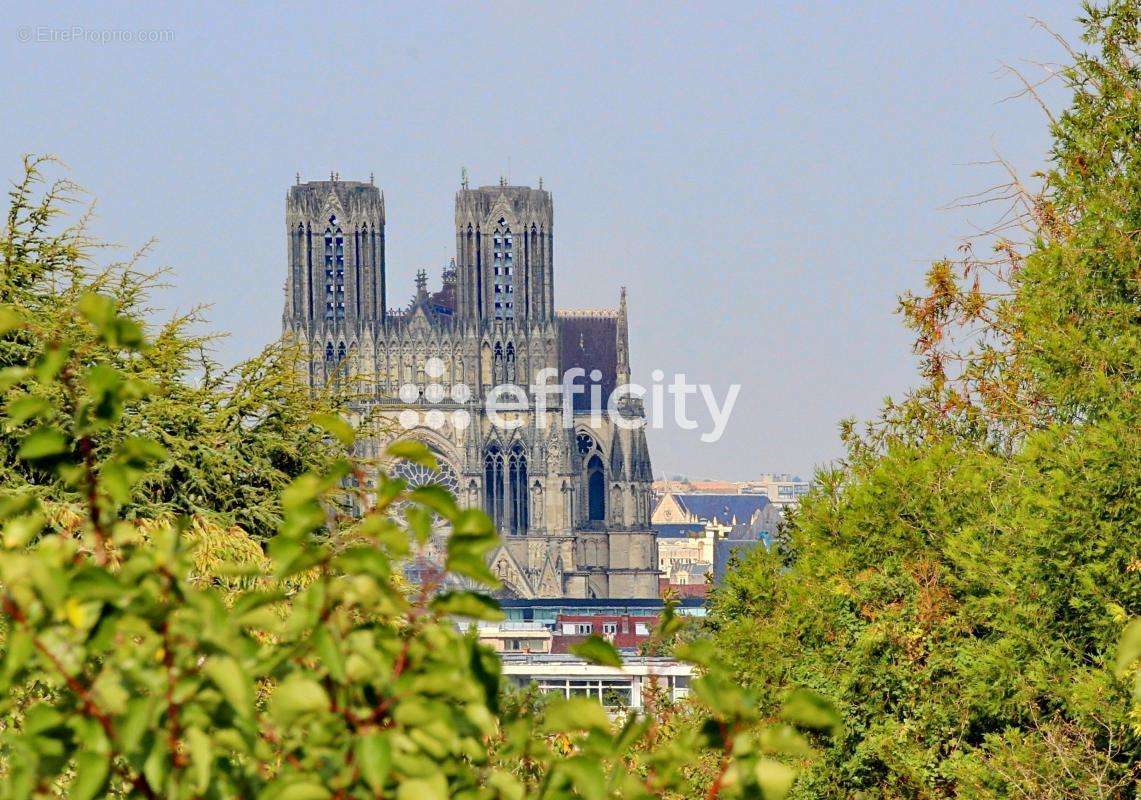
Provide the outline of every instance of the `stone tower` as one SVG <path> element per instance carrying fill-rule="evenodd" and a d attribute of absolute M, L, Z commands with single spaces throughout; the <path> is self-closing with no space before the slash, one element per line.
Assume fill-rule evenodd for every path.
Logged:
<path fill-rule="evenodd" d="M 371 183 L 340 181 L 334 174 L 329 180 L 300 183 L 289 188 L 286 204 L 286 222 L 288 267 L 283 327 L 286 332 L 303 335 L 311 344 L 318 345 L 340 359 L 359 342 L 365 330 L 375 331 L 384 326 L 386 303 L 385 264 L 385 215 L 383 194 Z"/>
<path fill-rule="evenodd" d="M 463 188 L 456 194 L 455 215 L 457 246 L 457 315 L 461 320 L 530 319 L 542 321 L 554 318 L 553 277 L 553 205 L 550 193 L 541 189 L 502 185 L 497 187 Z"/>

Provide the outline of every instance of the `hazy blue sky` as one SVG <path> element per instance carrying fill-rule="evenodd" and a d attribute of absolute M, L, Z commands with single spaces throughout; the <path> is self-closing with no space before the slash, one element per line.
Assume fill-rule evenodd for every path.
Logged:
<path fill-rule="evenodd" d="M 213 324 L 233 334 L 218 350 L 226 362 L 250 355 L 279 334 L 284 274 L 284 195 L 296 172 L 315 180 L 336 169 L 345 180 L 375 178 L 387 193 L 389 303 L 402 304 L 420 267 L 437 272 L 453 251 L 452 202 L 464 165 L 474 184 L 494 183 L 505 172 L 514 183 L 544 183 L 555 194 L 556 303 L 563 307 L 614 305 L 621 285 L 629 286 L 632 354 L 636 380 L 656 368 L 713 384 L 720 398 L 729 382 L 743 385 L 723 441 L 703 445 L 696 430 L 651 433 L 655 472 L 742 478 L 764 471 L 801 471 L 839 455 L 838 419 L 871 416 L 886 394 L 900 394 L 914 379 L 908 338 L 893 310 L 897 293 L 920 284 L 925 262 L 951 252 L 970 221 L 960 212 L 939 210 L 955 197 L 995 183 L 995 171 L 967 164 L 1000 152 L 1027 172 L 1040 167 L 1048 142 L 1042 113 L 1029 101 L 998 102 L 1018 86 L 998 73 L 1000 64 L 1059 58 L 1059 47 L 1028 20 L 1032 14 L 1073 39 L 1076 2 L 985 1 L 943 3 L 525 4 L 226 4 L 178 11 L 101 3 L 8 8 L 0 33 L 2 175 L 15 177 L 23 151 L 56 153 L 98 200 L 97 234 L 129 246 L 157 237 L 151 264 L 172 266 L 174 286 L 159 297 L 169 312 L 207 302 Z M 171 30 L 172 42 L 42 41 L 74 26 L 90 30 Z"/>

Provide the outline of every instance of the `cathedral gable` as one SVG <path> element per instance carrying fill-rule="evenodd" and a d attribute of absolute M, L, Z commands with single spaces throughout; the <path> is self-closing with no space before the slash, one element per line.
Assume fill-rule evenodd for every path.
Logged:
<path fill-rule="evenodd" d="M 503 585 L 503 590 L 522 598 L 535 598 L 535 592 L 515 558 L 505 546 L 500 546 L 493 554 L 490 560 L 491 570 Z"/>

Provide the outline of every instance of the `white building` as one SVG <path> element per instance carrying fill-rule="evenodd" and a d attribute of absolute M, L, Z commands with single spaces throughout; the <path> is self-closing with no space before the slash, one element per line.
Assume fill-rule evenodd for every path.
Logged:
<path fill-rule="evenodd" d="M 549 627 L 540 622 L 503 621 L 495 623 L 480 623 L 477 629 L 478 641 L 499 653 L 512 653 L 516 652 L 545 654 L 551 652 L 552 632 Z"/>
<path fill-rule="evenodd" d="M 800 498 L 809 491 L 811 485 L 810 481 L 806 481 L 797 476 L 785 473 L 767 473 L 754 480 L 744 482 L 740 484 L 739 489 L 742 494 L 752 494 L 766 496 L 771 503 L 782 511 L 797 504 Z"/>
<path fill-rule="evenodd" d="M 521 689 L 535 683 L 540 691 L 560 694 L 565 697 L 578 696 L 596 697 L 609 711 L 644 708 L 646 689 L 651 685 L 660 686 L 671 700 L 680 700 L 688 695 L 693 666 L 669 658 L 655 657 L 628 657 L 620 668 L 590 664 L 574 656 L 562 654 L 541 654 L 503 653 L 502 670 L 505 677 Z"/>

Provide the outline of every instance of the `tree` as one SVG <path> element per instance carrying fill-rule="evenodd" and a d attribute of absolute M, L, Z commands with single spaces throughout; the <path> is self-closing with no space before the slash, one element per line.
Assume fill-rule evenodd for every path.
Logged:
<path fill-rule="evenodd" d="M 922 359 L 924 384 L 901 403 L 890 403 L 864 436 L 846 423 L 847 459 L 820 474 L 773 552 L 754 552 L 714 596 L 711 623 L 742 677 L 772 704 L 790 684 L 810 685 L 839 703 L 846 731 L 796 785 L 802 797 L 1133 797 L 1141 775 L 1141 716 L 1130 695 L 1131 666 L 1114 668 L 1123 628 L 1141 613 L 1141 400 L 1137 393 L 1141 374 L 1141 140 L 1140 3 L 1116 0 L 1084 11 L 1086 52 L 1076 52 L 1061 77 L 1074 92 L 1070 107 L 1051 124 L 1055 140 L 1040 191 L 1014 180 L 1001 194 L 1015 205 L 1014 222 L 992 239 L 993 256 L 976 257 L 973 242 L 960 261 L 932 265 L 926 295 L 904 297 L 901 306 Z"/>
<path fill-rule="evenodd" d="M 299 353 L 282 343 L 269 346 L 260 355 L 232 369 L 222 369 L 208 354 L 212 336 L 193 333 L 202 321 L 197 311 L 172 319 L 153 333 L 144 351 L 123 355 L 116 347 L 143 341 L 149 291 L 159 276 L 139 271 L 139 258 L 98 268 L 93 259 L 101 246 L 86 234 L 86 217 L 57 231 L 61 216 L 82 194 L 66 179 L 55 181 L 39 196 L 48 159 L 27 158 L 23 178 L 14 186 L 3 238 L 3 270 L 0 274 L 0 300 L 20 312 L 22 324 L 0 342 L 0 366 L 10 377 L 47 357 L 65 362 L 72 353 L 85 360 L 103 360 L 139 388 L 138 396 L 99 438 L 93 457 L 100 457 L 128 435 L 153 435 L 168 457 L 146 476 L 123 512 L 128 516 L 198 515 L 223 528 L 237 526 L 257 540 L 271 537 L 279 520 L 276 497 L 290 481 L 310 469 L 323 470 L 339 456 L 325 432 L 311 420 L 334 409 L 343 398 L 314 392 L 298 377 Z M 80 501 L 51 474 L 15 457 L 23 437 L 44 410 L 62 401 L 63 387 L 40 382 L 29 391 L 9 394 L 9 426 L 0 433 L 0 486 L 12 491 L 28 489 L 49 500 L 57 512 Z M 94 291 L 112 300 L 122 329 L 110 342 L 99 339 L 92 323 L 73 314 L 78 299 Z"/>

